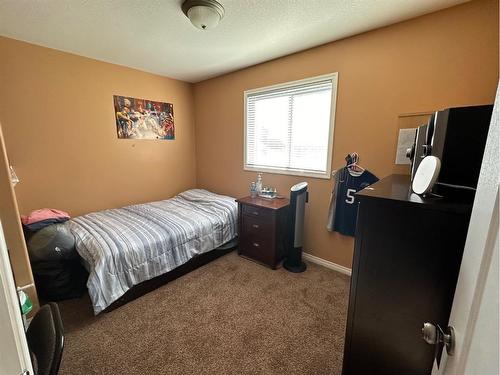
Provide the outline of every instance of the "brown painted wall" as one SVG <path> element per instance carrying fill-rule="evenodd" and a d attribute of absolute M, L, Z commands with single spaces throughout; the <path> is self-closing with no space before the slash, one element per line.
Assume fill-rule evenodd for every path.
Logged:
<path fill-rule="evenodd" d="M 334 168 L 342 167 L 345 154 L 355 151 L 360 154 L 361 164 L 380 177 L 390 174 L 393 169 L 399 114 L 423 112 L 453 106 L 492 103 L 498 79 L 498 1 L 482 0 L 472 2 L 412 20 L 339 41 L 203 82 L 195 85 L 197 167 L 198 186 L 236 196 L 247 195 L 250 181 L 255 180 L 257 174 L 243 171 L 244 90 L 339 71 L 339 81 L 333 159 Z M 263 183 L 276 186 L 285 195 L 291 185 L 305 179 L 310 183 L 310 201 L 306 212 L 305 251 L 350 268 L 352 258 L 353 242 L 351 238 L 327 232 L 325 228 L 332 181 L 279 175 L 265 174 Z"/>
<path fill-rule="evenodd" d="M 164 199 L 196 185 L 193 88 L 191 84 L 143 72 L 5 38 L 0 38 L 0 120 L 2 124 L 9 158 L 21 181 L 16 187 L 20 211 L 26 213 L 36 208 L 53 207 L 68 211 L 73 215 L 140 202 Z M 138 141 L 117 139 L 113 105 L 113 94 L 170 102 L 174 105 L 176 136 L 174 141 L 160 141 L 146 140 Z"/>

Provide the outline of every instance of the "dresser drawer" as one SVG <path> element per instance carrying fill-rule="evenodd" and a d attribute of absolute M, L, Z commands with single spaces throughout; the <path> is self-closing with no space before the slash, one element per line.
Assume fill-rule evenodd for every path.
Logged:
<path fill-rule="evenodd" d="M 258 249 L 261 251 L 274 252 L 274 237 L 272 233 L 257 230 L 251 231 L 247 231 L 243 230 L 240 236 L 241 243 L 249 244 L 254 248 Z"/>
<path fill-rule="evenodd" d="M 239 254 L 270 266 L 274 265 L 275 261 L 275 253 L 273 245 L 271 241 L 267 241 L 258 237 L 259 236 L 244 235 L 240 242 L 239 249 Z"/>
<path fill-rule="evenodd" d="M 272 210 L 264 208 L 254 206 L 250 205 L 242 205 L 242 211 L 243 215 L 250 216 L 248 217 L 260 218 L 264 220 L 268 220 L 272 219 L 273 215 L 273 214 Z"/>
<path fill-rule="evenodd" d="M 242 219 L 242 233 L 263 237 L 267 237 L 271 236 L 274 229 L 273 225 L 269 223 L 268 217 L 257 216 L 253 216 L 243 215 L 241 221 Z"/>

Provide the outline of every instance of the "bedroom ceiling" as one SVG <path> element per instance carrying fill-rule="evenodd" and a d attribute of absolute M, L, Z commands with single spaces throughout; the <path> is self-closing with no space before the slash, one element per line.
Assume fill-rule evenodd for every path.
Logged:
<path fill-rule="evenodd" d="M 191 82 L 196 82 L 315 46 L 465 2 L 468 0 L 219 0 L 225 7 L 225 17 L 215 29 L 204 31 L 195 28 L 181 10 L 182 0 L 15 0 L 0 0 L 0 35 L 88 57 Z"/>

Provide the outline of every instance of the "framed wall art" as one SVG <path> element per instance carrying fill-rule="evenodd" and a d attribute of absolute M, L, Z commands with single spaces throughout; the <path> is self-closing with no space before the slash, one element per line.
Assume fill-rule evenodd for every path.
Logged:
<path fill-rule="evenodd" d="M 114 102 L 116 126 L 118 138 L 123 139 L 152 139 L 171 140 L 175 139 L 175 134 L 173 104 L 143 99 L 120 96 L 114 95 Z"/>

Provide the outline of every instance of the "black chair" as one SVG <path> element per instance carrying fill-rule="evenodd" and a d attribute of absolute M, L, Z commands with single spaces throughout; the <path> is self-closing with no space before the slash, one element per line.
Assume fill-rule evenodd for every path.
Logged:
<path fill-rule="evenodd" d="M 33 318 L 26 333 L 28 345 L 32 355 L 33 368 L 36 375 L 56 375 L 59 369 L 62 357 L 64 342 L 64 333 L 63 326 L 59 310 L 56 303 L 49 303 L 42 306 Z"/>

